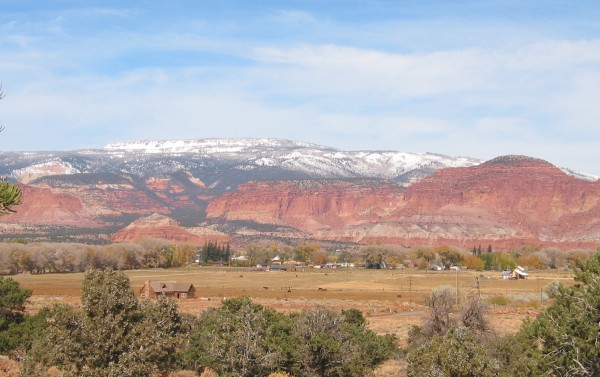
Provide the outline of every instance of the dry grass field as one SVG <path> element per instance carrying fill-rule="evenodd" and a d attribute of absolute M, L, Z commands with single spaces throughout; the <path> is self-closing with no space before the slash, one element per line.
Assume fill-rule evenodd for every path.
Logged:
<path fill-rule="evenodd" d="M 395 333 L 403 344 L 411 325 L 420 324 L 425 313 L 424 299 L 433 288 L 446 285 L 458 290 L 461 302 L 478 294 L 492 303 L 491 316 L 492 323 L 499 333 L 515 332 L 524 317 L 536 315 L 547 302 L 541 294 L 544 288 L 552 281 L 559 281 L 567 285 L 573 282 L 572 271 L 547 271 L 531 272 L 529 278 L 524 280 L 502 280 L 500 272 L 450 271 L 385 270 L 341 269 L 309 269 L 292 272 L 269 272 L 235 268 L 191 267 L 179 269 L 161 269 L 126 271 L 136 295 L 146 280 L 188 282 L 193 283 L 197 290 L 197 298 L 179 301 L 180 311 L 196 314 L 209 307 L 218 306 L 222 298 L 229 297 L 248 296 L 258 303 L 283 311 L 294 311 L 319 305 L 339 309 L 357 308 L 363 311 L 373 329 L 379 333 Z M 34 290 L 30 302 L 30 310 L 35 311 L 45 305 L 56 303 L 80 304 L 80 289 L 84 274 L 19 275 L 14 277 L 22 286 Z"/>

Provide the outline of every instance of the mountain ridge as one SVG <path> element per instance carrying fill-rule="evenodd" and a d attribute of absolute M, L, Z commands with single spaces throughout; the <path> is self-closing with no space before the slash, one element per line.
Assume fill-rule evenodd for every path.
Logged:
<path fill-rule="evenodd" d="M 581 173 L 569 173 L 543 160 L 519 155 L 501 156 L 486 162 L 466 157 L 452 157 L 430 153 L 421 154 L 392 151 L 349 151 L 282 139 L 197 139 L 190 140 L 142 141 L 110 144 L 106 148 L 63 152 L 0 152 L 0 174 L 20 183 L 32 196 L 16 209 L 20 212 L 3 218 L 4 240 L 30 234 L 32 238 L 54 237 L 88 241 L 100 233 L 104 242 L 119 232 L 118 240 L 131 240 L 133 236 L 124 230 L 133 221 L 156 214 L 174 219 L 170 229 L 181 237 L 188 233 L 174 229 L 212 229 L 207 234 L 252 235 L 257 237 L 310 238 L 349 242 L 391 242 L 404 244 L 445 241 L 463 243 L 478 237 L 509 244 L 518 238 L 535 242 L 596 242 L 600 235 L 596 228 L 600 222 L 600 195 L 596 190 L 600 183 Z M 141 221 L 134 226 L 137 236 L 145 234 L 142 228 L 157 221 Z M 147 234 L 164 234 L 164 230 L 155 229 Z M 569 225 L 560 225 L 559 217 Z M 14 229 L 30 229 L 20 233 Z"/>

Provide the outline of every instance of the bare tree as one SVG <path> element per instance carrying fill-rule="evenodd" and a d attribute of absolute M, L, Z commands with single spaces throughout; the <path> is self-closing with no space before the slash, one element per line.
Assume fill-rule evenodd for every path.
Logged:
<path fill-rule="evenodd" d="M 488 305 L 483 301 L 479 299 L 473 299 L 468 302 L 466 306 L 462 310 L 461 317 L 461 321 L 463 325 L 478 334 L 490 333 L 492 330 L 491 326 L 487 317 Z"/>
<path fill-rule="evenodd" d="M 452 313 L 456 299 L 456 296 L 451 286 L 442 286 L 441 287 L 435 288 L 427 298 L 426 304 L 429 308 L 430 316 L 424 324 L 424 329 L 425 333 L 430 335 L 437 334 L 443 334 L 454 325 L 454 321 L 450 314 Z"/>

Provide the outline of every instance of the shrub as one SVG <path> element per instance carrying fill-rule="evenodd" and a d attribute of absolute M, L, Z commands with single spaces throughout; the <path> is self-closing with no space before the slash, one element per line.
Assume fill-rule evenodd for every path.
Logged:
<path fill-rule="evenodd" d="M 442 286 L 441 287 L 435 288 L 427 298 L 426 303 L 429 309 L 429 317 L 424 326 L 424 331 L 426 335 L 437 334 L 444 334 L 454 323 L 454 321 L 450 315 L 454 307 L 456 300 L 456 296 L 451 286 Z"/>
<path fill-rule="evenodd" d="M 359 310 L 344 311 L 340 313 L 324 308 L 316 308 L 303 311 L 296 320 L 295 330 L 300 342 L 300 357 L 301 371 L 300 375 L 310 377 L 337 377 L 364 376 L 377 365 L 391 357 L 396 348 L 394 344 L 395 339 L 392 335 L 379 336 L 365 326 L 366 321 Z"/>
<path fill-rule="evenodd" d="M 191 368 L 200 372 L 206 368 L 214 369 L 221 377 L 234 376 L 266 376 L 283 368 L 294 369 L 295 353 L 294 345 L 298 343 L 293 337 L 291 324 L 284 315 L 273 310 L 251 302 L 249 298 L 224 299 L 221 307 L 208 310 L 202 314 L 195 332 L 191 335 L 188 347 L 184 354 L 185 363 Z"/>
<path fill-rule="evenodd" d="M 267 376 L 273 373 L 288 373 L 299 376 L 345 377 L 364 376 L 378 364 L 389 358 L 396 349 L 394 336 L 379 336 L 366 328 L 366 322 L 360 311 L 352 310 L 337 312 L 323 308 L 309 309 L 297 314 L 286 315 L 253 303 L 247 298 L 223 300 L 222 306 L 203 313 L 190 340 L 189 345 L 184 354 L 184 358 L 187 366 L 198 371 L 208 367 L 213 368 L 221 377 L 234 376 Z"/>
<path fill-rule="evenodd" d="M 65 377 L 74 376 L 80 377 L 103 376 L 149 376 L 156 372 L 165 372 L 172 369 L 179 343 L 181 321 L 175 302 L 164 300 L 141 303 L 135 297 L 130 287 L 129 280 L 124 274 L 108 270 L 88 270 L 82 285 L 82 299 L 83 311 L 79 312 L 68 306 L 55 306 L 48 315 L 48 325 L 44 334 L 35 341 L 30 352 L 27 356 L 21 372 L 23 376 L 30 376 L 36 371 L 42 371 L 52 366 L 58 367 L 63 372 Z"/>
<path fill-rule="evenodd" d="M 407 355 L 407 377 L 453 376 L 470 376 L 476 377 L 498 376 L 500 369 L 500 363 L 486 352 L 486 348 L 475 338 L 470 330 L 464 327 L 456 327 L 441 335 L 437 335 Z"/>

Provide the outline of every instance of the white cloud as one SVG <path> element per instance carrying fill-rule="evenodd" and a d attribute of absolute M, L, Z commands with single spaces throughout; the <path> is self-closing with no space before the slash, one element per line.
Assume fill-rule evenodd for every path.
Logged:
<path fill-rule="evenodd" d="M 500 43 L 456 43 L 455 47 L 440 49 L 432 42 L 421 49 L 383 48 L 368 43 L 368 38 L 389 29 L 352 30 L 352 25 L 330 25 L 333 21 L 304 10 L 279 10 L 256 19 L 268 23 L 264 29 L 283 22 L 290 28 L 318 29 L 323 35 L 347 32 L 344 40 L 361 39 L 364 45 L 332 41 L 265 39 L 243 36 L 243 28 L 223 37 L 208 20 L 186 19 L 186 26 L 174 24 L 151 32 L 134 29 L 115 32 L 108 29 L 82 35 L 66 34 L 68 22 L 78 11 L 65 12 L 58 22 L 8 21 L 1 23 L 0 47 L 10 58 L 0 60 L 0 78 L 8 97 L 0 103 L 0 121 L 7 129 L 0 137 L 0 149 L 67 149 L 96 146 L 119 140 L 212 137 L 282 137 L 353 149 L 397 149 L 417 152 L 426 151 L 490 158 L 497 154 L 518 153 L 573 163 L 570 167 L 600 174 L 593 163 L 600 155 L 590 138 L 600 132 L 600 108 L 596 103 L 600 95 L 600 39 L 574 40 L 514 36 L 514 32 Z M 81 9 L 82 17 L 128 18 L 138 15 L 139 10 L 100 8 Z M 178 67 L 145 57 L 147 52 L 167 58 L 178 53 L 199 55 Z M 402 40 L 402 23 L 394 22 L 393 37 Z M 458 40 L 472 30 L 447 30 Z M 420 22 L 411 21 L 409 34 L 415 36 Z M 224 55 L 238 62 L 227 65 L 220 60 Z M 504 30 L 487 31 L 497 36 Z"/>

